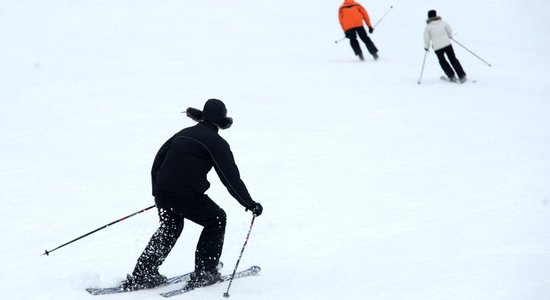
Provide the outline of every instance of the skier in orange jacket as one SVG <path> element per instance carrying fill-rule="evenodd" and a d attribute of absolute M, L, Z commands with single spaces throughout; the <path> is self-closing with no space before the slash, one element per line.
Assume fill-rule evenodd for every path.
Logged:
<path fill-rule="evenodd" d="M 378 57 L 378 50 L 367 34 L 362 22 L 364 21 L 369 29 L 369 33 L 373 33 L 374 29 L 371 24 L 369 16 L 367 12 L 363 6 L 353 0 L 344 0 L 339 9 L 339 21 L 343 30 L 345 33 L 346 38 L 350 39 L 350 44 L 356 56 L 363 60 L 364 58 L 361 48 L 357 39 L 357 35 L 365 44 L 369 52 L 377 61 Z"/>

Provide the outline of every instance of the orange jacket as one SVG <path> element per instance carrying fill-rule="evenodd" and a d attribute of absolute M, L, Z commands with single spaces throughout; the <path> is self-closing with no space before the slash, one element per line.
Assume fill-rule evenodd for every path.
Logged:
<path fill-rule="evenodd" d="M 339 9 L 339 20 L 343 30 L 346 31 L 350 29 L 363 26 L 363 19 L 369 28 L 371 24 L 369 16 L 366 10 L 361 4 L 357 3 L 353 0 L 345 0 L 342 4 Z"/>

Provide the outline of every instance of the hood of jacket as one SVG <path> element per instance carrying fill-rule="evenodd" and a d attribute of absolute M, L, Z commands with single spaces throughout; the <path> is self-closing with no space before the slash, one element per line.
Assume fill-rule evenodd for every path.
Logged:
<path fill-rule="evenodd" d="M 354 4 L 356 4 L 355 0 L 344 0 L 344 3 L 343 1 L 342 6 L 346 6 Z"/>
<path fill-rule="evenodd" d="M 427 25 L 428 24 L 434 21 L 438 21 L 442 19 L 441 18 L 440 16 L 435 16 L 437 17 L 428 18 L 426 21 Z"/>
<path fill-rule="evenodd" d="M 358 5 L 360 4 L 354 1 L 356 0 L 344 0 L 344 2 L 340 5 L 340 9 L 344 8 L 348 8 L 353 7 Z"/>

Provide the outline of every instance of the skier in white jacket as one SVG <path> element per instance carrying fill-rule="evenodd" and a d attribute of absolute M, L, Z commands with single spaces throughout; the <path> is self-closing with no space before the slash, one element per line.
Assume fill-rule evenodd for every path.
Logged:
<path fill-rule="evenodd" d="M 428 15 L 427 24 L 424 33 L 424 37 L 425 51 L 429 51 L 430 41 L 439 61 L 439 64 L 450 81 L 456 82 L 457 80 L 456 76 L 458 76 L 458 80 L 462 83 L 466 81 L 466 75 L 459 61 L 456 57 L 451 42 L 452 31 L 451 27 L 438 16 L 436 10 L 429 10 Z M 446 61 L 445 54 L 451 63 Z"/>

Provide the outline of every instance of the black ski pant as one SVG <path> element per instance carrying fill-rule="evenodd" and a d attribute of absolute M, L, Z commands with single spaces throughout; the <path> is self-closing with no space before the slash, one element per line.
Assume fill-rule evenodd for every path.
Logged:
<path fill-rule="evenodd" d="M 465 77 L 466 75 L 461 65 L 454 52 L 452 45 L 443 48 L 435 51 L 441 67 L 448 78 L 455 78 L 455 71 L 457 76 L 461 79 Z M 446 59 L 445 56 L 446 55 L 450 62 L 450 66 Z M 451 67 L 452 64 L 452 69 Z"/>
<path fill-rule="evenodd" d="M 368 35 L 364 27 L 361 26 L 347 30 L 345 33 L 346 38 L 350 39 L 350 44 L 356 56 L 358 55 L 362 55 L 362 51 L 356 36 L 358 35 L 360 39 L 364 42 L 366 46 L 368 51 L 371 55 L 375 55 L 378 51 L 378 50 Z"/>
<path fill-rule="evenodd" d="M 186 208 L 184 212 L 175 212 L 159 207 L 159 199 L 155 199 L 157 203 L 160 225 L 156 232 L 154 233 L 146 247 L 139 258 L 133 272 L 133 276 L 144 277 L 154 273 L 158 274 L 158 268 L 164 261 L 177 241 L 184 227 L 184 219 L 188 219 L 199 225 L 204 226 L 196 247 L 195 258 L 195 271 L 208 270 L 213 270 L 217 267 L 222 251 L 223 247 L 226 223 L 226 215 L 223 209 L 218 206 L 215 202 L 205 195 L 198 207 Z"/>

